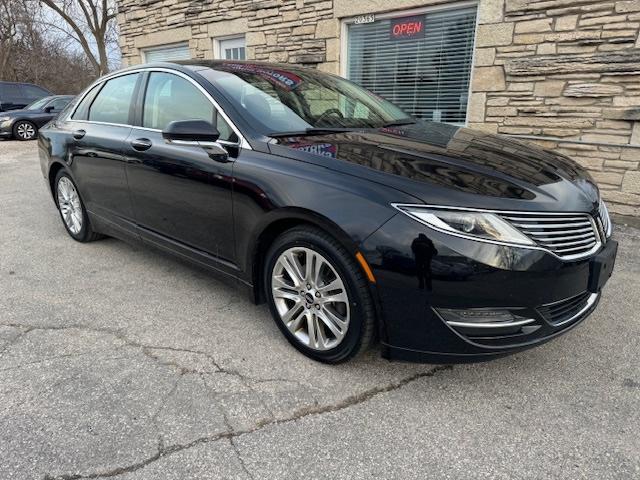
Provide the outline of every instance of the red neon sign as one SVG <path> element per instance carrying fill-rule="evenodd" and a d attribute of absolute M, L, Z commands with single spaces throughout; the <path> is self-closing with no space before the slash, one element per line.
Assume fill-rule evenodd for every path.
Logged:
<path fill-rule="evenodd" d="M 399 40 L 400 39 L 404 39 L 423 38 L 425 33 L 424 26 L 424 16 L 417 16 L 415 17 L 408 17 L 392 20 L 391 24 L 390 35 L 391 39 Z"/>

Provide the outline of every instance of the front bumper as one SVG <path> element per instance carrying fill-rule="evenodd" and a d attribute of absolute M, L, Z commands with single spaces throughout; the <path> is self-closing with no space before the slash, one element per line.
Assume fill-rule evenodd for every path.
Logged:
<path fill-rule="evenodd" d="M 596 308 L 601 292 L 590 293 L 591 262 L 589 258 L 572 262 L 563 261 L 546 251 L 502 246 L 453 237 L 430 229 L 401 214 L 393 218 L 364 242 L 361 248 L 374 272 L 381 316 L 380 334 L 384 357 L 388 358 L 432 362 L 459 362 L 487 360 L 526 349 L 546 342 L 568 331 L 583 321 Z M 520 318 L 528 319 L 521 328 L 499 329 L 468 328 L 458 322 L 447 322 L 442 314 L 443 309 L 453 310 L 478 309 L 515 311 Z"/>
<path fill-rule="evenodd" d="M 0 122 L 0 138 L 7 138 L 12 136 L 13 134 L 12 130 L 13 126 L 13 122 L 9 120 L 9 121 Z"/>

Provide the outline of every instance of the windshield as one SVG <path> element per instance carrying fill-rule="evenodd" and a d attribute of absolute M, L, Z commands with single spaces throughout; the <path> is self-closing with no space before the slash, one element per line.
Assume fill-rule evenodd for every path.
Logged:
<path fill-rule="evenodd" d="M 51 98 L 47 97 L 39 100 L 37 100 L 33 102 L 26 107 L 24 108 L 27 110 L 38 110 L 43 108 L 44 106 L 50 99 Z"/>
<path fill-rule="evenodd" d="M 344 79 L 316 71 L 299 69 L 285 70 L 257 64 L 239 63 L 228 62 L 214 66 L 215 70 L 202 72 L 221 92 L 230 101 L 242 110 L 242 114 L 263 134 L 268 136 L 286 132 L 303 132 L 309 129 L 346 128 L 378 128 L 400 123 L 413 123 L 412 119 L 398 107 L 378 96 Z"/>

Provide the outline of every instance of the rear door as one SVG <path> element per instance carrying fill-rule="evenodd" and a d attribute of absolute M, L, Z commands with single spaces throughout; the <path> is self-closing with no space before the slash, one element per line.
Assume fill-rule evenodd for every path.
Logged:
<path fill-rule="evenodd" d="M 173 248 L 180 246 L 211 255 L 224 264 L 233 265 L 235 261 L 232 208 L 232 169 L 234 157 L 238 155 L 238 147 L 229 146 L 230 157 L 228 162 L 222 163 L 211 158 L 203 146 L 181 145 L 176 142 L 168 142 L 163 139 L 162 132 L 171 121 L 201 119 L 212 123 L 221 132 L 220 141 L 237 144 L 238 138 L 211 101 L 199 86 L 183 76 L 163 71 L 155 71 L 148 74 L 148 82 L 143 94 L 144 102 L 139 121 L 141 127 L 133 127 L 125 145 L 125 150 L 128 157 L 127 175 L 137 222 L 144 230 L 141 234 L 153 242 L 174 242 Z"/>
<path fill-rule="evenodd" d="M 71 168 L 87 209 L 93 214 L 111 223 L 111 225 L 129 230 L 133 227 L 133 214 L 128 189 L 123 151 L 124 142 L 131 130 L 131 125 L 134 112 L 134 102 L 142 75 L 138 73 L 130 73 L 113 78 L 97 86 L 85 96 L 72 116 L 71 148 Z"/>

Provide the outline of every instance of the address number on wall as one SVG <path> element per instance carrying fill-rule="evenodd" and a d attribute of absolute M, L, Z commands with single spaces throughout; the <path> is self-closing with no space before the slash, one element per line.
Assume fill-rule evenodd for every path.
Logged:
<path fill-rule="evenodd" d="M 368 14 L 366 15 L 361 15 L 354 18 L 354 24 L 358 25 L 359 24 L 364 24 L 371 23 L 375 22 L 375 15 L 373 14 Z"/>

